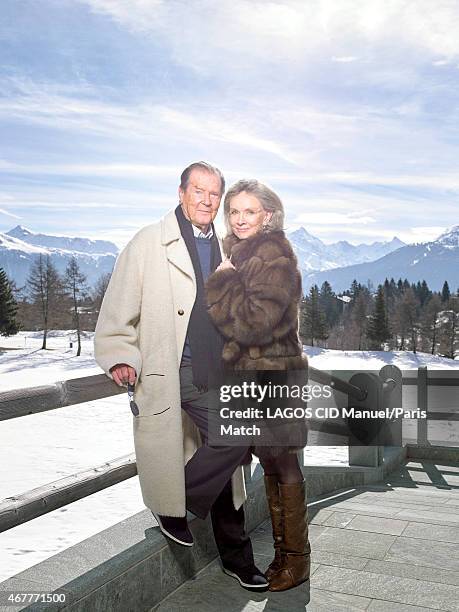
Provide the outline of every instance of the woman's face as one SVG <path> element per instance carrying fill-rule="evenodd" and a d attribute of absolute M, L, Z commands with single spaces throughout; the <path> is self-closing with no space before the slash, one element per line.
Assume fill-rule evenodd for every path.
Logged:
<path fill-rule="evenodd" d="M 229 221 L 232 231 L 238 238 L 243 239 L 249 238 L 262 230 L 263 225 L 270 221 L 273 212 L 268 212 L 264 210 L 259 200 L 253 195 L 246 192 L 242 192 L 234 197 L 230 200 L 229 215 Z"/>

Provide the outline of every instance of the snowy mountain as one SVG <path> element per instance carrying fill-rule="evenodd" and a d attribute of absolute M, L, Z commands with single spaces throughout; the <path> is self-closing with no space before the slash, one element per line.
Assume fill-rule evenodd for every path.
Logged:
<path fill-rule="evenodd" d="M 308 233 L 303 227 L 294 231 L 286 233 L 297 256 L 300 269 L 305 272 L 326 270 L 375 260 L 405 245 L 402 241 L 395 237 L 389 242 L 376 242 L 369 244 L 352 245 L 346 241 L 341 241 L 327 245 L 317 238 Z"/>
<path fill-rule="evenodd" d="M 20 225 L 7 232 L 6 235 L 18 239 L 31 245 L 42 247 L 83 253 L 88 254 L 111 254 L 115 255 L 119 252 L 115 244 L 107 241 L 97 240 L 92 240 L 85 238 L 73 238 L 34 233 Z"/>
<path fill-rule="evenodd" d="M 395 237 L 389 242 L 353 245 L 344 240 L 328 245 L 302 228 L 286 233 L 298 258 L 299 266 L 303 274 L 303 287 L 306 292 L 313 283 L 319 284 L 328 279 L 336 292 L 348 288 L 354 278 L 365 285 L 369 279 L 375 286 L 387 277 L 406 278 L 413 283 L 424 278 L 432 289 L 441 289 L 444 280 L 448 280 L 452 289 L 459 286 L 459 224 L 445 232 L 435 241 L 423 244 L 406 245 Z M 103 273 L 111 272 L 119 249 L 111 242 L 84 238 L 48 235 L 36 233 L 19 225 L 4 234 L 0 233 L 0 266 L 19 287 L 24 285 L 32 264 L 39 254 L 49 255 L 59 272 L 63 273 L 71 257 L 75 256 L 90 286 L 94 285 Z"/>
<path fill-rule="evenodd" d="M 32 265 L 40 254 L 44 256 L 49 255 L 52 262 L 60 273 L 64 272 L 72 256 L 76 258 L 81 270 L 87 277 L 88 286 L 94 286 L 101 275 L 112 271 L 118 250 L 115 244 L 107 241 L 55 236 L 35 233 L 21 226 L 17 226 L 5 234 L 0 233 L 0 267 L 4 269 L 9 278 L 15 281 L 18 287 L 22 287 L 25 283 Z"/>
<path fill-rule="evenodd" d="M 451 228 L 439 236 L 436 240 L 425 243 L 404 246 L 373 261 L 359 264 L 336 268 L 332 270 L 308 273 L 303 274 L 303 290 L 307 291 L 313 283 L 320 285 L 326 280 L 330 283 L 335 291 L 342 291 L 348 288 L 354 279 L 363 284 L 371 281 L 374 287 L 392 277 L 396 280 L 406 278 L 411 282 L 426 280 L 430 288 L 434 290 L 441 290 L 443 284 L 446 279 L 451 289 L 455 291 L 459 286 L 459 225 Z"/>

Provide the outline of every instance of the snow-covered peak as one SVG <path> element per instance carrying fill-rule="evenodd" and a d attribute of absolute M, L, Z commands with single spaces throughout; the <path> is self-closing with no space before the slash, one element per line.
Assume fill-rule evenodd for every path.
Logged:
<path fill-rule="evenodd" d="M 435 242 L 448 247 L 452 248 L 459 247 L 459 225 L 455 225 L 444 232 L 435 240 Z"/>
<path fill-rule="evenodd" d="M 323 242 L 318 238 L 309 233 L 304 227 L 301 227 L 288 233 L 287 235 L 290 241 L 291 241 L 298 245 L 302 245 L 313 244 L 321 247 L 325 246 Z"/>
<path fill-rule="evenodd" d="M 33 232 L 19 225 L 5 234 L 8 236 L 19 239 L 29 244 L 49 249 L 89 254 L 107 255 L 108 254 L 117 255 L 118 249 L 114 243 L 108 241 L 98 240 L 93 240 L 86 238 L 50 235 Z"/>
<path fill-rule="evenodd" d="M 7 234 L 0 233 L 0 249 L 4 250 L 19 251 L 26 253 L 33 254 L 46 254 L 46 249 L 32 245 L 20 239 Z"/>
<path fill-rule="evenodd" d="M 388 244 L 397 248 L 399 248 L 407 245 L 396 236 L 394 236 L 390 242 Z"/>
<path fill-rule="evenodd" d="M 23 226 L 19 225 L 15 227 L 6 234 L 9 236 L 23 240 L 25 237 L 33 235 L 33 232 Z"/>

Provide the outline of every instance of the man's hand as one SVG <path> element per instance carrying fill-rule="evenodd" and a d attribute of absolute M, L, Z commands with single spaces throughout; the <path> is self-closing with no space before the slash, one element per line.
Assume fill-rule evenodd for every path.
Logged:
<path fill-rule="evenodd" d="M 130 366 L 126 364 L 118 364 L 109 369 L 114 381 L 119 385 L 122 386 L 128 383 L 134 386 L 136 379 L 137 375 L 135 369 Z"/>
<path fill-rule="evenodd" d="M 230 259 L 224 259 L 226 260 L 222 261 L 216 269 L 215 271 L 219 271 L 227 269 L 235 269 L 234 265 L 231 263 Z"/>

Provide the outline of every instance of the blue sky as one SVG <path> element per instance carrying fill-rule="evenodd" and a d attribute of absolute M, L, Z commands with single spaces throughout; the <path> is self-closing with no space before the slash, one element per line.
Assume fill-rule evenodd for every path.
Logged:
<path fill-rule="evenodd" d="M 284 200 L 288 228 L 302 226 L 326 242 L 346 239 L 354 243 L 399 237 L 407 242 L 433 239 L 447 227 L 459 224 L 459 36 L 459 2 L 447 0 L 284 0 L 280 1 L 234 0 L 3 0 L 0 24 L 0 232 L 21 223 L 32 231 L 110 239 L 123 246 L 138 228 L 159 218 L 176 203 L 179 172 L 190 162 L 205 158 L 222 169 L 229 184 L 243 177 L 255 177 L 271 185 Z"/>

